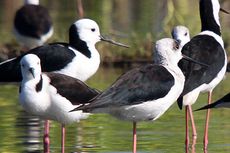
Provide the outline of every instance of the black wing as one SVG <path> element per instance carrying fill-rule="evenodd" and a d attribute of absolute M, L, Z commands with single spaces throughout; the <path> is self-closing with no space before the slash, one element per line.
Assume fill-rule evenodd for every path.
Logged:
<path fill-rule="evenodd" d="M 174 77 L 162 66 L 150 64 L 147 65 L 140 68 L 133 69 L 124 74 L 117 79 L 118 80 L 113 83 L 113 85 L 106 90 L 100 95 L 93 100 L 93 102 L 88 105 L 83 106 L 78 109 L 82 109 L 86 111 L 90 111 L 91 109 L 112 106 L 120 106 L 138 104 L 144 101 L 147 101 L 156 99 L 164 97 L 169 91 L 174 84 Z"/>
<path fill-rule="evenodd" d="M 225 60 L 225 56 L 224 51 L 222 47 L 213 37 L 206 35 L 198 35 L 191 39 L 191 41 L 184 46 L 182 50 L 182 53 L 192 58 L 197 61 L 207 64 L 210 67 L 204 67 L 193 63 L 189 63 L 189 62 L 182 59 L 179 63 L 179 66 L 183 72 L 185 76 L 185 84 L 184 89 L 181 96 L 185 95 L 186 94 L 196 88 L 205 83 L 207 84 L 211 82 L 217 75 L 218 73 L 222 68 L 224 64 Z"/>
<path fill-rule="evenodd" d="M 22 79 L 20 67 L 20 61 L 23 56 L 27 54 L 35 54 L 40 58 L 41 62 L 41 67 L 43 72 L 47 72 L 56 71 L 64 68 L 68 63 L 72 61 L 72 59 L 76 56 L 74 52 L 66 47 L 69 45 L 65 43 L 54 43 L 52 44 L 46 45 L 35 48 L 16 58 L 8 61 L 9 62 L 4 62 L 0 63 L 0 74 L 1 72 L 0 78 L 0 82 L 20 82 Z"/>
<path fill-rule="evenodd" d="M 79 80 L 63 74 L 55 73 L 46 73 L 50 79 L 51 80 L 50 84 L 56 88 L 58 93 L 70 101 L 73 105 L 77 105 L 82 104 L 89 103 L 89 101 L 97 96 L 100 92 L 97 90 L 91 88 L 81 81 Z"/>
<path fill-rule="evenodd" d="M 46 33 L 49 31 L 52 26 L 52 21 L 47 9 L 40 5 L 24 5 L 22 8 L 17 11 L 15 16 L 14 23 L 15 26 L 20 34 L 21 34 L 35 38 L 36 38 L 40 39 L 41 35 Z"/>

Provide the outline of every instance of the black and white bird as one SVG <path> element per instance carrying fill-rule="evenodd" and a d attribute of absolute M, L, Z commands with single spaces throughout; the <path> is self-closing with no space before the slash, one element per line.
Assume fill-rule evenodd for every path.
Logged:
<path fill-rule="evenodd" d="M 183 105 L 192 105 L 196 101 L 198 97 L 200 92 L 208 92 L 209 94 L 208 103 L 212 102 L 211 101 L 211 95 L 212 91 L 218 84 L 223 78 L 226 71 L 227 62 L 227 58 L 226 53 L 224 49 L 224 44 L 221 36 L 221 32 L 219 18 L 220 5 L 218 0 L 200 0 L 200 7 L 201 29 L 201 33 L 192 38 L 191 41 L 184 45 L 182 50 L 182 54 L 184 54 L 196 60 L 207 64 L 210 67 L 202 67 L 186 61 L 181 60 L 179 66 L 182 70 L 185 75 L 186 80 L 185 82 L 185 86 L 180 98 L 178 100 L 178 104 L 181 109 Z M 205 132 L 204 137 L 204 150 L 208 149 L 207 148 L 208 140 L 208 129 L 209 113 L 208 109 L 206 120 Z M 188 148 L 188 139 L 186 136 L 186 148 Z M 193 137 L 196 139 L 196 136 Z"/>
<path fill-rule="evenodd" d="M 105 38 L 101 36 L 98 24 L 94 21 L 90 19 L 80 19 L 72 24 L 69 29 L 69 43 L 55 43 L 49 44 L 35 48 L 18 57 L 10 59 L 1 63 L 0 64 L 0 71 L 1 73 L 0 78 L 0 82 L 21 82 L 22 78 L 20 70 L 20 62 L 21 58 L 27 54 L 36 54 L 40 58 L 41 62 L 42 72 L 49 72 L 53 71 L 67 75 L 78 79 L 84 81 L 91 77 L 97 70 L 99 66 L 100 62 L 100 56 L 98 51 L 95 46 L 96 43 L 100 41 L 106 41 L 114 44 L 121 45 L 121 43 L 117 43 L 111 40 Z"/>
<path fill-rule="evenodd" d="M 196 110 L 196 111 L 201 110 L 215 108 L 230 108 L 230 93 L 227 94 L 223 97 L 216 101 L 212 103 L 202 107 Z"/>
<path fill-rule="evenodd" d="M 187 27 L 183 26 L 175 26 L 172 31 L 171 34 L 173 39 L 177 40 L 177 41 L 181 42 L 181 46 L 183 47 L 184 45 L 190 41 L 190 37 L 189 30 Z M 185 124 L 186 130 L 185 134 L 186 138 L 186 144 L 190 143 L 189 142 L 189 117 L 190 119 L 192 128 L 192 132 L 194 139 L 193 143 L 195 143 L 195 140 L 197 135 L 196 126 L 194 121 L 193 112 L 192 114 L 192 109 L 191 105 L 186 105 L 185 108 L 185 119 L 186 123 Z"/>
<path fill-rule="evenodd" d="M 52 20 L 47 9 L 43 6 L 39 4 L 39 0 L 25 0 L 24 5 L 18 10 L 17 11 L 14 20 L 13 32 L 17 40 L 22 46 L 25 50 L 31 49 L 35 47 L 43 45 L 53 34 L 53 27 Z"/>
<path fill-rule="evenodd" d="M 181 25 L 177 25 L 179 26 L 176 26 L 172 29 L 171 34 L 172 38 L 178 41 L 178 43 L 179 41 L 182 48 L 186 43 L 190 41 L 190 36 L 189 29 L 186 27 Z"/>
<path fill-rule="evenodd" d="M 89 103 L 88 102 L 100 93 L 96 90 L 92 89 L 85 84 L 79 80 L 62 74 L 56 73 L 41 73 L 40 59 L 36 55 L 32 54 L 28 54 L 22 58 L 20 63 L 22 75 L 23 79 L 20 86 L 19 96 L 19 100 L 21 105 L 27 112 L 40 117 L 46 120 L 53 120 L 58 122 L 62 124 L 62 152 L 64 152 L 65 125 L 70 124 L 74 122 L 78 122 L 79 120 L 87 118 L 89 114 L 87 113 L 83 113 L 81 110 L 73 112 L 68 112 L 81 104 Z"/>
<path fill-rule="evenodd" d="M 177 66 L 178 62 L 182 57 L 181 52 L 181 48 L 178 42 L 174 40 L 169 38 L 165 38 L 156 42 L 155 59 L 154 57 L 155 64 L 150 64 L 143 66 L 139 68 L 135 68 L 129 71 L 122 75 L 107 89 L 103 93 L 98 96 L 89 104 L 83 105 L 74 110 L 83 110 L 83 112 L 98 113 L 107 113 L 120 119 L 134 122 L 133 123 L 133 152 L 136 153 L 136 122 L 143 121 L 152 121 L 158 118 L 174 103 L 181 93 L 183 89 L 185 79 L 183 74 L 179 67 Z"/>

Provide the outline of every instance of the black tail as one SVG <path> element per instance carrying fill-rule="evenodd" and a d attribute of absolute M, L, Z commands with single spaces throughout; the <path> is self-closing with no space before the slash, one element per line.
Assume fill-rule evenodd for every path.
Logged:
<path fill-rule="evenodd" d="M 207 105 L 196 110 L 194 111 L 197 111 L 207 109 L 221 107 L 230 107 L 230 93 L 229 93 L 220 99 L 211 104 Z"/>
<path fill-rule="evenodd" d="M 0 64 L 0 82 L 19 82 L 23 79 L 22 78 L 21 72 L 20 65 L 21 56 L 18 57 L 13 59 L 10 59 L 1 63 Z"/>
<path fill-rule="evenodd" d="M 180 110 L 182 110 L 183 106 L 183 97 L 181 96 L 177 99 L 177 103 Z"/>
<path fill-rule="evenodd" d="M 215 108 L 216 105 L 218 105 L 218 103 L 214 103 L 207 105 L 193 111 L 197 111 L 206 109 Z"/>

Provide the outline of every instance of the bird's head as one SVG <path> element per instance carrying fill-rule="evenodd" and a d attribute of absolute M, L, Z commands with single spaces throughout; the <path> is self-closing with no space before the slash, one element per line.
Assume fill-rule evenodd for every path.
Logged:
<path fill-rule="evenodd" d="M 179 45 L 183 47 L 186 43 L 190 41 L 190 37 L 189 30 L 187 27 L 183 26 L 175 26 L 172 30 L 171 34 L 173 39 L 177 40 L 177 41 L 181 44 Z"/>
<path fill-rule="evenodd" d="M 20 62 L 21 70 L 22 75 L 23 79 L 30 80 L 36 78 L 40 78 L 41 73 L 41 69 L 40 60 L 37 55 L 33 54 L 28 54 L 24 56 L 23 56 Z"/>

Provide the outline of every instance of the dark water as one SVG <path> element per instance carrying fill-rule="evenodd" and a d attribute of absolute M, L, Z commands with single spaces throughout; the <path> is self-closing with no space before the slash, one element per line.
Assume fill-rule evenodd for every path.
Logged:
<path fill-rule="evenodd" d="M 178 24 L 187 25 L 191 30 L 192 35 L 198 33 L 200 28 L 199 24 L 198 9 L 198 0 L 191 1 L 179 0 L 165 0 L 159 1 L 137 0 L 134 1 L 130 0 L 83 0 L 86 16 L 96 20 L 99 24 L 103 32 L 113 34 L 120 37 L 124 40 L 131 43 L 133 51 L 137 46 L 139 55 L 147 47 L 143 40 L 150 40 L 151 42 L 160 38 L 170 36 L 171 27 Z M 66 152 L 103 153 L 124 153 L 131 152 L 132 140 L 132 123 L 120 121 L 107 115 L 91 115 L 89 118 L 78 123 L 67 126 L 66 145 Z M 7 153 L 42 152 L 43 148 L 42 142 L 43 128 L 43 121 L 36 117 L 28 114 L 23 111 L 18 102 L 18 87 L 15 85 L 0 85 L 0 152 Z M 161 118 L 154 122 L 146 122 L 138 123 L 138 143 L 137 150 L 141 153 L 184 153 L 184 110 L 180 111 L 175 103 Z M 216 109 L 211 112 L 211 117 L 209 133 L 209 153 L 225 153 L 230 152 L 230 125 L 229 121 L 230 109 Z M 77 18 L 76 11 L 76 1 L 72 0 L 64 1 L 48 0 L 43 0 L 40 2 L 49 8 L 54 19 L 55 28 L 55 33 L 51 41 L 62 41 L 67 40 L 67 30 L 70 24 Z M 21 5 L 21 1 L 15 0 L 2 0 L 0 3 L 0 44 L 15 42 L 11 33 L 12 21 L 15 10 Z M 117 68 L 101 68 L 87 83 L 93 87 L 102 90 L 109 86 L 115 79 L 127 69 Z M 202 141 L 205 115 L 205 110 L 198 112 L 194 112 L 198 135 L 196 150 L 197 153 L 202 152 Z M 60 126 L 57 122 L 52 122 L 51 127 L 51 152 L 55 153 L 60 152 L 61 132 Z M 213 99 L 217 99 L 222 96 L 230 90 L 229 85 L 230 81 L 229 74 L 214 91 L 214 95 Z M 224 41 L 225 39 L 226 49 L 230 40 L 229 23 L 229 18 L 221 14 Z M 206 103 L 207 95 L 202 94 L 193 108 L 198 108 Z M 227 0 L 222 3 L 225 8 L 230 8 L 229 0 Z M 109 53 L 101 52 L 103 58 L 106 56 L 113 56 L 114 52 Z M 104 47 L 98 46 L 98 50 Z M 133 52 L 127 52 L 129 56 Z M 138 59 L 135 55 L 133 58 Z"/>

